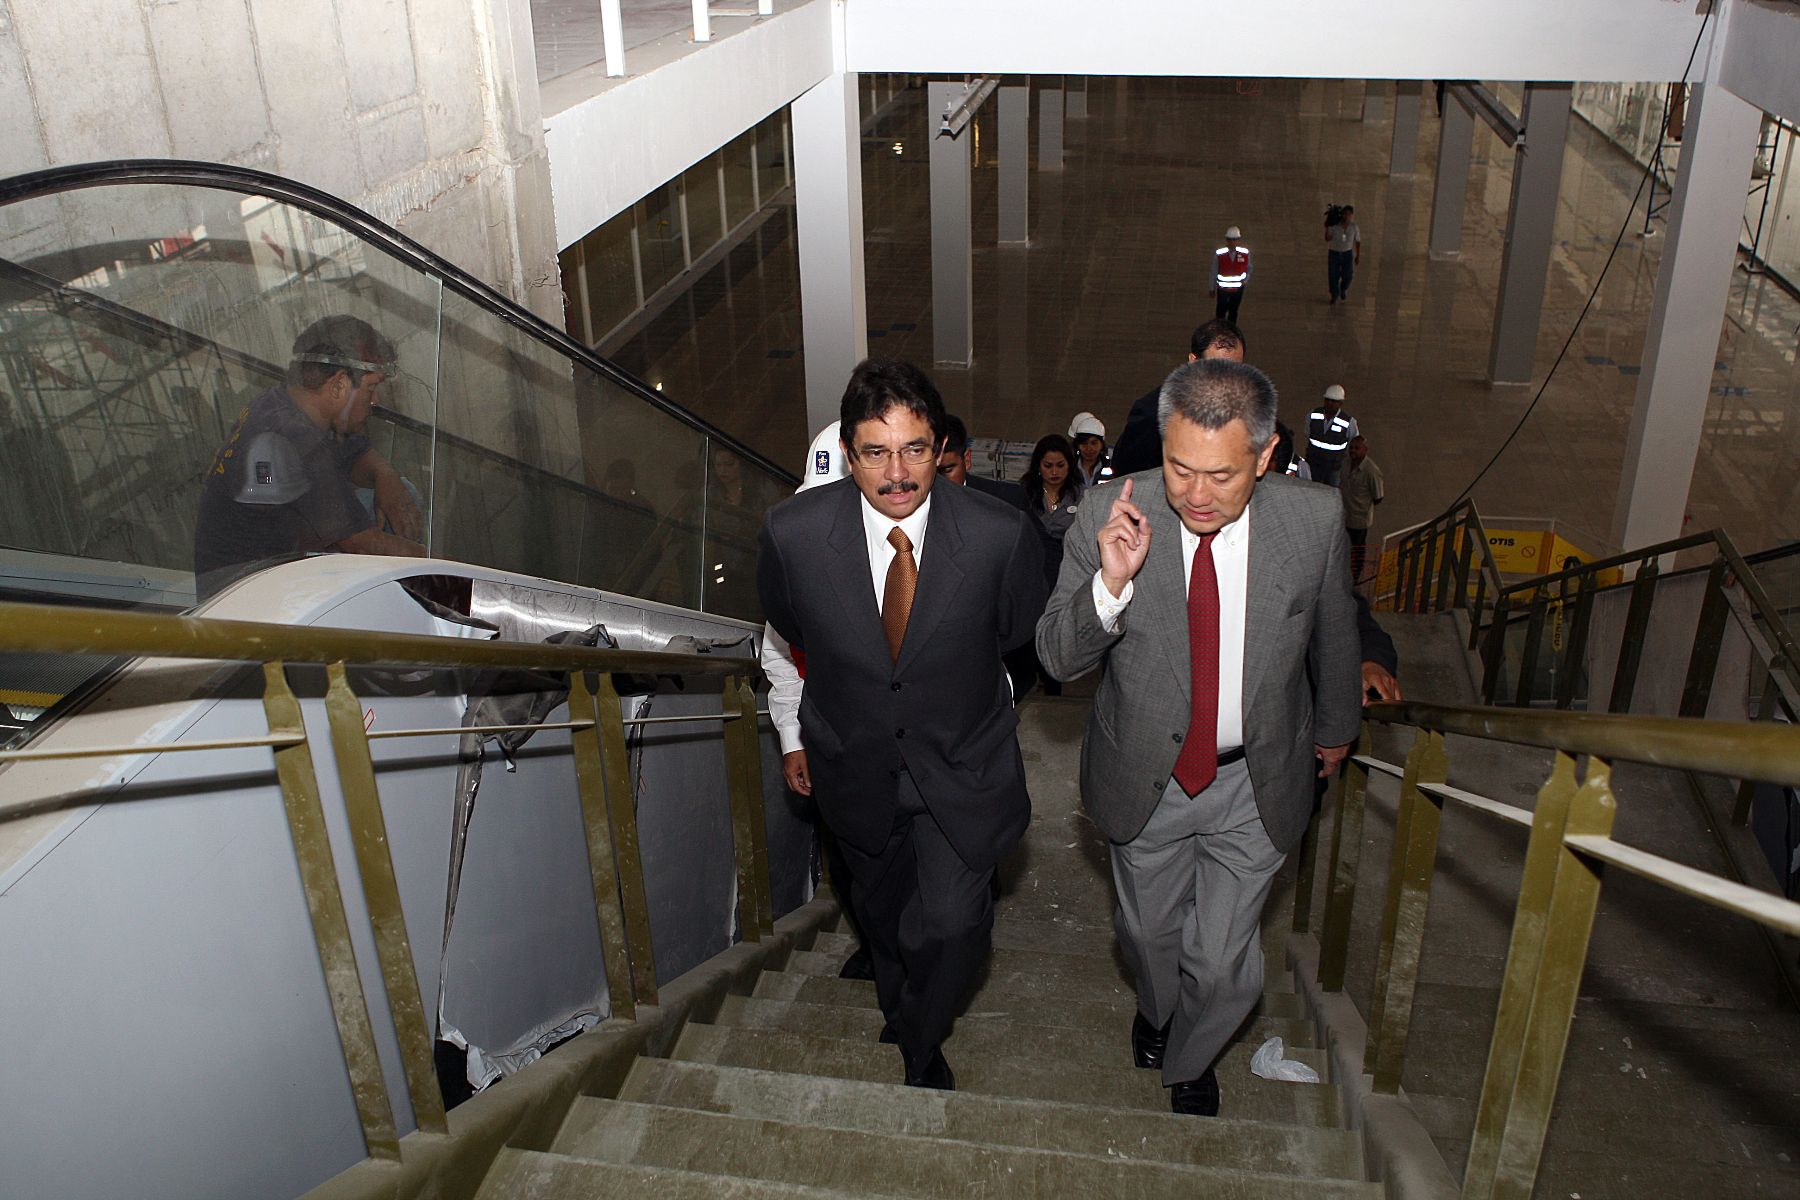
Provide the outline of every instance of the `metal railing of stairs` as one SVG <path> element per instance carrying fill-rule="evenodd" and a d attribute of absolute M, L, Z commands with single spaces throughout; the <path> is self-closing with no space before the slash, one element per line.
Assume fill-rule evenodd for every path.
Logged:
<path fill-rule="evenodd" d="M 1612 787 L 1612 762 L 1623 760 L 1741 779 L 1800 785 L 1800 728 L 1780 724 L 1404 704 L 1375 704 L 1339 785 L 1329 851 L 1321 861 L 1318 817 L 1301 845 L 1295 906 L 1295 932 L 1309 932 L 1315 887 L 1327 888 L 1319 952 L 1318 985 L 1330 993 L 1344 988 L 1370 774 L 1399 778 L 1400 794 L 1377 953 L 1374 994 L 1364 1066 L 1376 1093 L 1398 1093 L 1413 1009 L 1444 810 L 1451 806 L 1529 830 L 1500 995 L 1461 1194 L 1467 1200 L 1526 1200 L 1533 1192 L 1572 1024 L 1605 870 L 1610 865 L 1790 936 L 1800 936 L 1800 904 L 1626 845 L 1611 837 L 1620 802 Z M 1447 734 L 1555 750 L 1554 764 L 1530 811 L 1450 784 Z M 1374 757 L 1369 722 L 1411 726 L 1417 731 L 1403 765 Z M 1578 780 L 1577 756 L 1587 756 Z"/>
<path fill-rule="evenodd" d="M 745 941 L 757 942 L 774 931 L 752 659 L 331 629 L 33 604 L 0 603 L 0 651 L 260 663 L 267 736 L 155 744 L 93 745 L 0 751 L 0 765 L 35 761 L 270 748 L 317 949 L 368 1155 L 397 1162 L 401 1144 L 377 1052 L 366 987 L 360 976 L 325 822 L 311 743 L 287 670 L 312 663 L 325 666 L 331 748 L 355 846 L 354 874 L 367 900 L 383 986 L 400 1046 L 408 1092 L 421 1132 L 448 1133 L 445 1107 L 433 1063 L 433 1039 L 408 938 L 370 745 L 372 739 L 568 729 L 612 1015 L 629 1021 L 640 1004 L 657 1004 L 657 975 L 637 832 L 636 802 L 626 743 L 625 720 L 613 673 L 724 678 L 722 708 L 717 715 L 653 717 L 642 721 L 723 723 L 740 930 Z M 349 668 L 374 665 L 436 668 L 508 668 L 567 675 L 570 715 L 568 722 L 368 731 Z M 92 802 L 85 794 L 0 803 L 0 823 Z"/>

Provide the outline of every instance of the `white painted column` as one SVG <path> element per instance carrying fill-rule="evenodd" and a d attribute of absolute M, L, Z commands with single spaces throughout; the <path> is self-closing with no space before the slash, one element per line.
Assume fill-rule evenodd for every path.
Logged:
<path fill-rule="evenodd" d="M 795 99 L 790 108 L 808 429 L 810 434 L 837 419 L 843 390 L 853 367 L 867 356 L 867 308 L 865 279 L 859 90 L 856 74 L 838 71 Z"/>
<path fill-rule="evenodd" d="M 937 130 L 941 115 L 967 91 L 967 85 L 956 82 L 932 82 L 928 84 L 927 121 L 929 149 L 931 237 L 933 358 L 936 365 L 968 367 L 973 358 L 972 302 L 971 155 L 973 122 L 957 137 Z"/>
<path fill-rule="evenodd" d="M 1389 171 L 1390 175 L 1411 175 L 1415 173 L 1421 102 L 1422 84 L 1417 80 L 1396 80 L 1395 84 L 1394 109 Z"/>
<path fill-rule="evenodd" d="M 1429 245 L 1429 257 L 1435 260 L 1458 258 L 1471 161 L 1473 136 L 1473 116 L 1459 103 L 1447 96 L 1443 106 Z"/>
<path fill-rule="evenodd" d="M 1746 191 L 1762 115 L 1760 110 L 1717 84 L 1697 84 L 1689 103 L 1682 155 L 1668 213 L 1667 230 L 1626 447 L 1613 525 L 1613 541 L 1623 550 L 1680 537 L 1702 433 L 1736 254 Z"/>
<path fill-rule="evenodd" d="M 1386 99 L 1392 85 L 1389 80 L 1370 79 L 1365 81 L 1364 87 L 1360 120 L 1366 123 L 1382 121 L 1386 116 Z"/>
<path fill-rule="evenodd" d="M 999 89 L 998 242 L 1004 244 L 1029 242 L 1029 151 L 1030 77 L 1023 77 L 1016 83 L 1005 84 Z"/>
<path fill-rule="evenodd" d="M 1571 106 L 1572 86 L 1565 82 L 1527 82 L 1522 114 L 1526 140 L 1517 148 L 1490 355 L 1489 377 L 1494 383 L 1523 385 L 1531 383 L 1549 264 Z"/>
<path fill-rule="evenodd" d="M 1065 93 L 1066 97 L 1065 112 L 1069 119 L 1082 119 L 1088 116 L 1087 98 L 1088 78 L 1083 76 L 1079 80 L 1065 79 Z"/>
<path fill-rule="evenodd" d="M 1038 171 L 1043 172 L 1061 172 L 1063 168 L 1063 138 L 1065 107 L 1065 95 L 1061 76 L 1046 77 L 1046 86 L 1039 88 Z"/>

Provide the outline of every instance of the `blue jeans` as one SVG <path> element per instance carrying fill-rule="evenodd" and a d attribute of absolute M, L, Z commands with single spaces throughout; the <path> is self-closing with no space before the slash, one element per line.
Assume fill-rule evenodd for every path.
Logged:
<path fill-rule="evenodd" d="M 1333 299 L 1346 297 L 1353 275 L 1355 262 L 1354 251 L 1328 250 L 1328 288 Z"/>

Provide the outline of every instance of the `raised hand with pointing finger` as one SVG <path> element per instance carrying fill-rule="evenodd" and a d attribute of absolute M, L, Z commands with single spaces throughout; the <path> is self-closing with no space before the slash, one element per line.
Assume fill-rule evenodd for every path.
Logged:
<path fill-rule="evenodd" d="M 1115 598 L 1120 597 L 1127 583 L 1137 575 L 1147 558 L 1151 537 L 1151 527 L 1138 506 L 1132 503 L 1133 481 L 1127 478 L 1123 483 L 1118 498 L 1112 502 L 1109 518 L 1099 531 L 1100 571 L 1103 584 Z"/>

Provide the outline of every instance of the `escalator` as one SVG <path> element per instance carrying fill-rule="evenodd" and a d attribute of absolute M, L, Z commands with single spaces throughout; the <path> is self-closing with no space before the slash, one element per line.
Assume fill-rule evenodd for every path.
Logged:
<path fill-rule="evenodd" d="M 732 617 L 755 619 L 754 534 L 762 509 L 792 491 L 793 477 L 433 253 L 345 202 L 290 180 L 236 167 L 176 161 L 131 161 L 58 168 L 0 182 L 0 557 L 0 597 L 170 610 L 195 606 L 196 519 L 205 478 L 253 398 L 283 386 L 297 335 L 321 318 L 344 315 L 366 322 L 394 347 L 394 369 L 362 431 L 372 450 L 401 476 L 420 513 L 417 542 L 425 554 Z M 44 664 L 17 657 L 0 660 L 0 723 L 28 726 L 81 686 L 65 668 L 47 683 Z M 271 560 L 331 549 L 302 543 Z M 106 667 L 90 661 L 75 675 L 85 679 Z M 366 521 L 378 514 L 365 491 Z"/>

